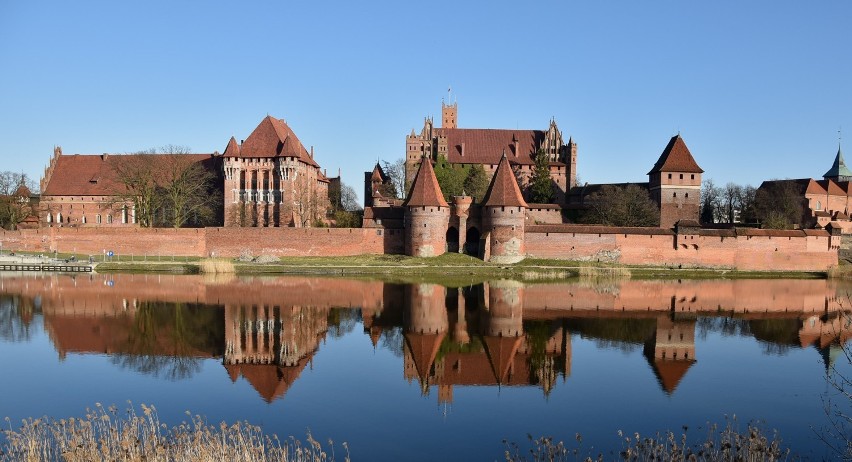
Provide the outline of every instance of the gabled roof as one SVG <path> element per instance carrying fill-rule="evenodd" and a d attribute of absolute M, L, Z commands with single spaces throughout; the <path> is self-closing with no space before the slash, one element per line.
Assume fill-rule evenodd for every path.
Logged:
<path fill-rule="evenodd" d="M 535 163 L 535 156 L 545 139 L 545 132 L 538 130 L 480 129 L 440 128 L 435 129 L 439 136 L 447 136 L 447 160 L 451 163 L 462 163 L 497 164 L 500 160 L 502 153 L 509 153 L 513 163 L 531 165 Z M 551 165 L 566 165 L 561 162 L 552 162 Z"/>
<path fill-rule="evenodd" d="M 483 201 L 483 205 L 488 206 L 504 206 L 527 207 L 527 203 L 524 200 L 513 172 L 509 164 L 508 157 L 504 154 L 499 163 L 496 171 Z"/>
<path fill-rule="evenodd" d="M 291 129 L 284 121 L 267 115 L 243 143 L 239 150 L 241 158 L 253 158 L 294 157 L 311 166 L 319 167 Z"/>
<path fill-rule="evenodd" d="M 411 207 L 433 206 L 448 207 L 447 203 L 444 199 L 441 189 L 434 172 L 431 162 L 427 157 L 423 157 L 422 161 L 412 185 L 404 206 Z"/>
<path fill-rule="evenodd" d="M 704 173 L 704 171 L 697 164 L 679 133 L 671 139 L 658 160 L 648 175 L 656 173 L 666 172 Z"/>
<path fill-rule="evenodd" d="M 157 154 L 126 154 L 104 155 L 84 155 L 76 154 L 59 156 L 49 181 L 42 192 L 42 196 L 92 196 L 120 194 L 126 192 L 125 186 L 118 180 L 113 165 L 131 157 L 146 156 L 151 162 L 166 159 L 166 156 Z M 180 154 L 200 163 L 209 169 L 214 169 L 216 165 L 212 154 Z"/>
<path fill-rule="evenodd" d="M 852 171 L 849 170 L 845 164 L 842 154 L 840 146 L 839 147 L 836 156 L 831 168 L 823 175 L 823 178 L 828 179 L 830 178 L 835 179 L 843 176 L 848 177 L 852 177 Z"/>

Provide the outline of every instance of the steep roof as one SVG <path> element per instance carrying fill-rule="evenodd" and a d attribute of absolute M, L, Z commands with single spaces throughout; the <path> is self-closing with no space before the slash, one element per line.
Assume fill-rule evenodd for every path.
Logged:
<path fill-rule="evenodd" d="M 652 362 L 653 370 L 661 386 L 669 396 L 673 393 L 683 378 L 690 367 L 694 364 L 695 360 L 669 360 L 657 359 Z"/>
<path fill-rule="evenodd" d="M 652 169 L 648 174 L 659 173 L 664 171 L 669 172 L 702 173 L 704 172 L 697 164 L 679 133 L 671 139 L 658 160 Z"/>
<path fill-rule="evenodd" d="M 383 182 L 387 181 L 388 178 L 381 166 L 378 162 L 377 162 L 372 172 L 371 177 L 371 181 Z"/>
<path fill-rule="evenodd" d="M 125 192 L 125 186 L 118 180 L 113 164 L 133 157 L 146 156 L 153 162 L 165 159 L 165 156 L 154 154 L 82 155 L 81 154 L 59 156 L 49 181 L 42 192 L 42 196 L 72 196 L 76 195 L 85 196 L 113 195 Z M 214 168 L 214 159 L 212 154 L 180 154 L 201 163 L 207 168 Z"/>
<path fill-rule="evenodd" d="M 486 352 L 497 384 L 503 384 L 508 382 L 509 372 L 515 356 L 521 343 L 522 337 L 498 337 L 486 336 L 484 340 Z"/>
<path fill-rule="evenodd" d="M 284 121 L 267 115 L 243 143 L 239 150 L 240 157 L 253 158 L 294 157 L 311 166 L 319 167 L 292 130 Z"/>
<path fill-rule="evenodd" d="M 527 207 L 527 203 L 524 200 L 513 172 L 509 164 L 508 157 L 504 154 L 499 163 L 496 171 L 483 201 L 483 205 L 488 206 L 504 206 Z"/>
<path fill-rule="evenodd" d="M 425 383 L 429 376 L 430 371 L 446 333 L 444 332 L 437 334 L 422 334 L 410 332 L 403 335 L 407 344 L 419 378 L 421 379 L 421 383 Z"/>
<path fill-rule="evenodd" d="M 452 163 L 477 163 L 494 165 L 498 163 L 503 152 L 509 153 L 513 163 L 530 165 L 534 164 L 537 151 L 544 141 L 546 132 L 538 130 L 479 129 L 441 128 L 436 128 L 437 134 L 446 136 L 448 144 L 447 160 Z M 565 165 L 561 162 L 556 162 L 551 165 Z"/>
<path fill-rule="evenodd" d="M 412 185 L 404 206 L 412 207 L 431 206 L 449 207 L 444 198 L 430 161 L 427 157 L 423 157 L 422 161 Z"/>
<path fill-rule="evenodd" d="M 240 148 L 235 138 L 232 136 L 229 141 L 224 152 L 223 157 L 240 157 Z"/>
<path fill-rule="evenodd" d="M 841 177 L 841 176 L 852 177 L 852 171 L 849 170 L 845 164 L 842 154 L 840 146 L 839 147 L 836 156 L 831 168 L 822 176 L 826 179 Z"/>

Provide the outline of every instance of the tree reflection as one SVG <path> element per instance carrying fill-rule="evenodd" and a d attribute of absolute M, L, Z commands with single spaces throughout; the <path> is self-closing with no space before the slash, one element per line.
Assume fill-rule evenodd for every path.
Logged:
<path fill-rule="evenodd" d="M 397 326 L 382 332 L 380 342 L 382 347 L 390 351 L 395 357 L 402 358 L 404 355 L 404 338 L 402 326 Z"/>
<path fill-rule="evenodd" d="M 35 314 L 40 311 L 33 300 L 28 298 L 17 296 L 2 295 L 0 298 L 0 340 L 11 342 L 25 342 L 30 341 L 32 336 L 31 327 L 32 320 Z"/>
<path fill-rule="evenodd" d="M 340 338 L 353 331 L 359 322 L 361 322 L 361 310 L 352 308 L 331 308 L 328 315 L 328 331 L 332 338 Z"/>
<path fill-rule="evenodd" d="M 198 353 L 206 351 L 221 354 L 222 349 L 220 332 L 224 329 L 221 311 L 211 307 L 199 306 L 181 303 L 143 302 L 138 308 L 129 330 L 126 344 L 120 353 L 112 355 L 111 362 L 120 367 L 140 373 L 174 381 L 190 378 L 202 369 Z"/>

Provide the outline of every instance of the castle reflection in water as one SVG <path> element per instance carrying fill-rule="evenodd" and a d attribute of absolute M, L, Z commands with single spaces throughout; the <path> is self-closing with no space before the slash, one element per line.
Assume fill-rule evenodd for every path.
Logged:
<path fill-rule="evenodd" d="M 832 280 L 713 280 L 619 281 L 602 284 L 575 282 L 524 285 L 513 281 L 498 281 L 455 288 L 432 284 L 401 285 L 382 282 L 308 277 L 256 278 L 138 275 L 0 277 L 0 338 L 25 340 L 28 326 L 40 316 L 60 358 L 70 353 L 109 354 L 117 364 L 178 380 L 193 373 L 193 360 L 219 357 L 233 382 L 245 378 L 268 403 L 283 396 L 309 365 L 328 334 L 337 335 L 360 324 L 376 348 L 388 348 L 401 356 L 405 380 L 418 383 L 424 396 L 436 393 L 438 402 L 452 402 L 454 386 L 538 386 L 546 394 L 571 375 L 572 336 L 594 339 L 603 345 L 627 345 L 641 348 L 664 393 L 671 394 L 700 356 L 695 347 L 696 331 L 713 330 L 755 337 L 769 348 L 815 347 L 828 368 L 852 333 L 847 288 Z"/>

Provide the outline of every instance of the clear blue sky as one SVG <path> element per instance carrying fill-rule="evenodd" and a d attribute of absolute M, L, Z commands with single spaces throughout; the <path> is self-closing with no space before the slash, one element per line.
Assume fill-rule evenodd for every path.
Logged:
<path fill-rule="evenodd" d="M 391 160 L 404 155 L 404 136 L 430 114 L 440 119 L 440 103 L 450 85 L 458 99 L 460 127 L 545 129 L 551 116 L 579 145 L 578 175 L 587 182 L 642 181 L 671 136 L 680 131 L 696 159 L 713 181 L 758 184 L 762 179 L 820 176 L 829 168 L 837 149 L 838 127 L 852 141 L 852 1 L 733 1 L 443 2 L 148 1 L 58 2 L 0 0 L 0 170 L 21 170 L 38 178 L 57 144 L 67 153 L 131 152 L 167 144 L 187 145 L 197 152 L 223 151 L 230 136 L 244 139 L 266 114 L 286 119 L 306 146 L 314 145 L 317 161 L 333 175 L 342 168 L 344 181 L 361 191 L 363 174 L 379 158 Z"/>

